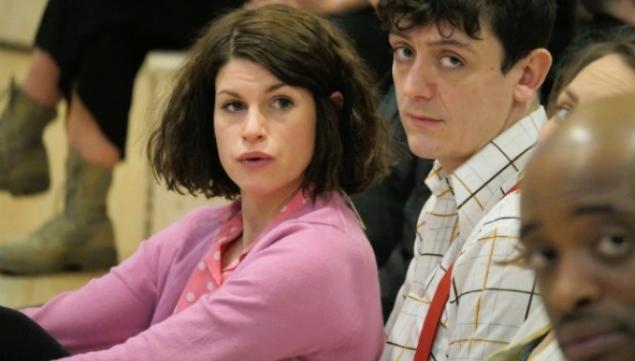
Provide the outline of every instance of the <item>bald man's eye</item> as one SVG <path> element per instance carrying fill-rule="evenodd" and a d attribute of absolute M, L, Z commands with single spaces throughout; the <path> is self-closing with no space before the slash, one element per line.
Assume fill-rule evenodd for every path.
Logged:
<path fill-rule="evenodd" d="M 625 235 L 621 234 L 614 234 L 610 235 L 605 235 L 599 238 L 596 242 L 594 246 L 595 251 L 600 255 L 607 258 L 612 259 L 618 258 L 627 254 L 632 248 L 633 243 L 631 238 Z"/>
<path fill-rule="evenodd" d="M 557 253 L 554 249 L 545 247 L 545 248 L 536 249 L 529 251 L 530 250 L 525 251 L 524 258 L 526 262 L 527 266 L 533 269 L 538 270 L 544 269 L 550 267 L 557 257 Z"/>

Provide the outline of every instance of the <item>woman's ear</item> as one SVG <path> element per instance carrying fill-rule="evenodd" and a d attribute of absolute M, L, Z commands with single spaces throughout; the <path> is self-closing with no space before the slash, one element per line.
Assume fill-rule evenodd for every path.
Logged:
<path fill-rule="evenodd" d="M 514 98 L 518 101 L 524 103 L 529 102 L 535 95 L 544 81 L 552 65 L 552 57 L 548 50 L 542 48 L 533 50 L 527 57 L 521 61 L 521 74 L 514 93 Z"/>
<path fill-rule="evenodd" d="M 340 110 L 343 108 L 344 100 L 342 93 L 339 91 L 334 91 L 330 96 L 331 101 L 335 104 L 338 109 Z"/>

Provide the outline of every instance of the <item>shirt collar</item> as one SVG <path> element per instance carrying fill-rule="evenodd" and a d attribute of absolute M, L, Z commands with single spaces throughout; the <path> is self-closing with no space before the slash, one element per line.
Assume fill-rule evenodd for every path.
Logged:
<path fill-rule="evenodd" d="M 459 217 L 459 232 L 463 237 L 467 237 L 473 228 L 486 212 L 518 183 L 530 154 L 537 141 L 539 132 L 547 119 L 544 107 L 539 108 L 517 122 L 494 139 L 462 165 L 450 174 L 444 170 L 439 162 L 435 161 L 433 168 L 426 179 L 426 184 L 437 198 L 451 196 L 455 200 Z"/>
<path fill-rule="evenodd" d="M 242 212 L 240 199 L 233 202 L 221 215 L 224 222 L 216 236 L 218 243 L 223 244 L 229 243 L 239 235 L 242 231 L 243 226 L 242 221 Z M 296 212 L 298 212 L 308 206 L 310 202 L 305 196 L 305 193 L 301 188 L 284 204 L 278 212 L 261 233 L 266 233 L 265 230 L 270 228 L 290 217 L 293 217 Z"/>
<path fill-rule="evenodd" d="M 449 176 L 459 211 L 472 197 L 479 196 L 474 200 L 485 210 L 490 203 L 496 202 L 510 190 L 518 182 L 527 162 L 529 154 L 535 145 L 541 128 L 547 120 L 547 116 L 543 107 L 540 107 L 527 116 L 523 118 L 499 135 L 457 169 Z"/>
<path fill-rule="evenodd" d="M 449 191 L 452 191 L 450 183 L 449 184 L 448 174 L 442 167 L 438 160 L 435 160 L 432 168 L 425 180 L 425 183 L 433 194 L 438 198 L 445 194 Z"/>

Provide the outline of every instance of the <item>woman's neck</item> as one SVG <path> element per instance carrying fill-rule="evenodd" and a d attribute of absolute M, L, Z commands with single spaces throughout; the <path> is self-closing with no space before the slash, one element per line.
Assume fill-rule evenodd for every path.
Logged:
<path fill-rule="evenodd" d="M 299 187 L 291 187 L 275 194 L 262 197 L 244 193 L 241 194 L 241 203 L 243 227 L 242 242 L 244 249 L 250 246 L 256 238 L 275 217 L 279 213 L 282 208 L 293 196 L 298 191 Z"/>

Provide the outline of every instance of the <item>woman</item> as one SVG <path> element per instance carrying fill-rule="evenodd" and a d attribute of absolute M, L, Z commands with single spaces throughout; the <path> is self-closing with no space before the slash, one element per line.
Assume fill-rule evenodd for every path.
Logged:
<path fill-rule="evenodd" d="M 635 90 L 635 29 L 625 26 L 602 32 L 591 32 L 585 35 L 563 61 L 555 81 L 550 97 L 548 109 L 549 113 L 556 122 L 548 122 L 543 129 L 542 136 L 546 136 L 552 132 L 558 121 L 563 120 L 578 104 L 609 96 L 628 93 Z"/>
<path fill-rule="evenodd" d="M 562 121 L 580 104 L 615 95 L 635 93 L 635 28 L 615 28 L 609 32 L 587 34 L 569 54 L 565 57 L 556 77 L 550 98 L 548 109 L 551 119 L 540 132 L 543 139 L 551 134 Z M 534 317 L 527 320 L 510 346 L 486 359 L 488 361 L 554 361 L 565 360 L 557 344 L 546 314 L 537 312 Z M 521 252 L 521 259 L 528 267 L 538 267 L 541 261 Z"/>
<path fill-rule="evenodd" d="M 106 275 L 78 291 L 59 296 L 40 308 L 23 311 L 74 355 L 68 360 L 376 360 L 380 355 L 383 336 L 377 273 L 373 253 L 345 194 L 362 190 L 387 171 L 387 135 L 375 113 L 376 96 L 365 68 L 341 33 L 324 20 L 305 12 L 282 6 L 268 6 L 257 10 L 237 10 L 216 21 L 194 47 L 191 58 L 180 75 L 158 130 L 154 133 L 149 147 L 153 165 L 170 189 L 236 199 L 228 206 L 199 208 L 142 244 L 132 257 Z"/>

